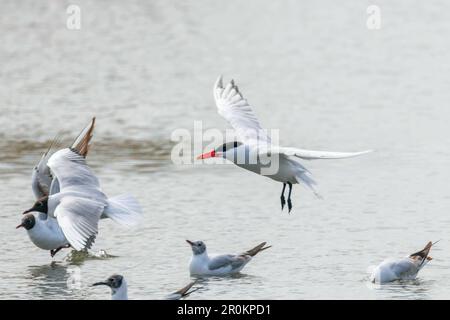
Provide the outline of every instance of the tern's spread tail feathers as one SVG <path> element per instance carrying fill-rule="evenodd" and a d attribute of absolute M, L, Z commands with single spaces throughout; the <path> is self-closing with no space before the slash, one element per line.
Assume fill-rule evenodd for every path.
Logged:
<path fill-rule="evenodd" d="M 74 142 L 71 147 L 71 149 L 79 154 L 84 157 L 87 155 L 92 137 L 93 137 L 93 132 L 95 124 L 95 116 L 91 121 L 91 123 L 85 128 L 82 131 Z"/>
<path fill-rule="evenodd" d="M 299 184 L 304 184 L 309 188 L 310 188 L 316 197 L 322 199 L 322 197 L 315 187 L 317 184 L 316 182 L 307 171 L 302 171 L 296 175 L 296 179 Z"/>
<path fill-rule="evenodd" d="M 266 242 L 262 242 L 262 243 L 255 247 L 243 253 L 244 255 L 248 255 L 253 257 L 254 256 L 260 252 L 267 249 L 271 247 L 272 246 L 266 246 L 265 248 Z"/>
<path fill-rule="evenodd" d="M 142 211 L 141 207 L 139 203 L 133 196 L 125 194 L 114 197 L 108 198 L 108 206 L 106 207 L 104 212 L 107 217 L 124 226 L 129 227 L 134 226 L 138 224 L 142 216 Z"/>

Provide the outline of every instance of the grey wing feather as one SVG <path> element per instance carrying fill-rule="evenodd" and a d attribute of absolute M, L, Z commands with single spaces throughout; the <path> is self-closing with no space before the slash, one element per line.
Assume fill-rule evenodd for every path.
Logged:
<path fill-rule="evenodd" d="M 32 189 L 36 199 L 38 199 L 48 195 L 50 187 L 52 180 L 52 176 L 49 168 L 47 164 L 48 157 L 46 152 L 41 158 L 39 162 L 36 167 L 34 167 L 32 175 Z"/>
<path fill-rule="evenodd" d="M 210 260 L 210 261 L 208 266 L 210 270 L 214 270 L 229 266 L 230 266 L 234 269 L 239 267 L 246 262 L 246 260 L 243 256 L 231 255 L 222 255 L 214 257 Z"/>
<path fill-rule="evenodd" d="M 56 218 L 67 240 L 75 250 L 89 249 L 93 243 L 98 232 L 98 222 L 104 209 L 104 203 L 99 202 L 88 199 L 73 197 L 69 196 L 62 199 L 55 211 Z"/>
<path fill-rule="evenodd" d="M 49 191 L 49 195 L 52 195 L 60 192 L 60 188 L 58 179 L 56 177 L 52 180 Z"/>
<path fill-rule="evenodd" d="M 397 276 L 401 277 L 404 276 L 416 273 L 417 269 L 413 262 L 408 259 L 401 259 L 403 260 L 399 260 L 394 263 L 393 270 Z"/>

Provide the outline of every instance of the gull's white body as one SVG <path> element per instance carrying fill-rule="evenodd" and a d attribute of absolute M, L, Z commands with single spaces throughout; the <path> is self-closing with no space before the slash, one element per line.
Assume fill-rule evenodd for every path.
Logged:
<path fill-rule="evenodd" d="M 127 287 L 127 283 L 124 278 L 122 281 L 122 285 L 118 288 L 116 289 L 112 289 L 111 295 L 111 299 L 114 300 L 128 300 L 128 292 Z"/>
<path fill-rule="evenodd" d="M 209 257 L 207 251 L 206 251 L 201 254 L 193 255 L 191 259 L 189 268 L 192 275 L 207 276 L 221 276 L 233 274 L 240 272 L 245 266 L 253 257 L 246 255 L 218 255 Z"/>
<path fill-rule="evenodd" d="M 214 86 L 213 92 L 219 114 L 227 120 L 235 130 L 242 145 L 235 150 L 232 149 L 224 153 L 223 156 L 237 165 L 245 169 L 270 178 L 276 181 L 284 183 L 288 182 L 293 184 L 302 183 L 307 186 L 317 195 L 314 186 L 316 183 L 312 178 L 310 173 L 303 165 L 298 162 L 299 159 L 307 160 L 320 159 L 337 159 L 354 157 L 371 152 L 371 150 L 351 153 L 345 152 L 314 151 L 295 148 L 280 147 L 273 144 L 270 138 L 260 125 L 258 120 L 249 104 L 239 91 L 233 81 L 224 87 L 222 83 L 222 77 L 219 77 Z M 266 160 L 277 158 L 273 161 L 278 161 L 278 169 L 273 172 L 261 171 L 268 166 L 259 161 L 259 156 Z M 241 159 L 246 154 L 257 155 L 256 163 L 240 163 L 235 159 Z"/>
<path fill-rule="evenodd" d="M 33 214 L 35 218 L 35 224 L 33 228 L 26 231 L 31 241 L 38 247 L 45 250 L 53 250 L 67 245 L 68 242 L 58 224 L 56 219 L 47 216 L 46 214 L 34 212 Z"/>
<path fill-rule="evenodd" d="M 403 258 L 395 260 L 386 260 L 384 261 L 374 269 L 371 275 L 371 280 L 372 282 L 381 284 L 398 280 L 412 280 L 416 278 L 419 271 L 429 262 L 426 259 L 421 265 L 420 261 L 415 260 L 408 257 Z"/>

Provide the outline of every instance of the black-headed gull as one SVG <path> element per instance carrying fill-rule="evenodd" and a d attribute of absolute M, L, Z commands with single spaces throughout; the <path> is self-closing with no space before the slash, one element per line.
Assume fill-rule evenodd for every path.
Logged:
<path fill-rule="evenodd" d="M 98 282 L 93 284 L 93 286 L 104 285 L 110 287 L 111 291 L 111 299 L 114 300 L 128 300 L 128 294 L 127 283 L 125 279 L 122 275 L 115 274 L 111 276 L 105 281 Z"/>
<path fill-rule="evenodd" d="M 390 259 L 384 261 L 373 270 L 370 279 L 374 283 L 381 284 L 391 282 L 397 280 L 411 280 L 416 278 L 419 271 L 432 259 L 429 255 L 429 252 L 433 244 L 430 240 L 425 247 L 425 248 L 406 257 L 394 260 Z"/>
<path fill-rule="evenodd" d="M 287 184 L 289 188 L 287 202 L 289 213 L 292 208 L 291 196 L 292 184 L 302 183 L 309 187 L 315 194 L 319 196 L 314 187 L 316 183 L 307 169 L 299 163 L 298 159 L 308 160 L 319 159 L 337 159 L 348 158 L 362 155 L 373 151 L 369 150 L 358 152 L 340 152 L 316 151 L 287 147 L 281 147 L 272 144 L 271 139 L 262 128 L 250 105 L 238 89 L 233 80 L 224 87 L 221 75 L 215 83 L 213 91 L 219 114 L 229 122 L 236 132 L 240 141 L 228 142 L 212 150 L 202 154 L 196 159 L 204 159 L 214 157 L 222 157 L 245 169 L 270 178 L 283 184 L 281 196 L 281 208 L 283 209 L 286 203 L 284 195 Z M 274 164 L 274 160 L 279 169 L 273 172 L 268 168 Z"/>
<path fill-rule="evenodd" d="M 256 254 L 271 247 L 272 246 L 266 246 L 266 241 L 253 248 L 243 253 L 235 255 L 229 254 L 212 256 L 210 257 L 207 252 L 206 245 L 201 241 L 195 241 L 185 240 L 191 246 L 193 254 L 190 263 L 190 272 L 192 275 L 203 276 L 221 276 L 233 274 L 240 272 L 248 262 L 250 262 Z"/>
<path fill-rule="evenodd" d="M 53 178 L 48 195 L 37 200 L 31 209 L 24 211 L 25 215 L 20 226 L 25 228 L 34 244 L 41 248 L 46 249 L 65 239 L 65 244 L 58 247 L 54 247 L 52 255 L 61 248 L 67 247 L 67 243 L 76 250 L 90 249 L 98 232 L 98 221 L 102 218 L 110 218 L 124 226 L 132 226 L 137 224 L 141 217 L 141 209 L 139 204 L 133 196 L 125 195 L 109 198 L 101 191 L 98 180 L 87 165 L 85 159 L 95 122 L 95 117 L 81 138 L 76 140 L 72 147 L 63 149 L 56 152 L 48 159 L 47 164 Z"/>
<path fill-rule="evenodd" d="M 111 300 L 128 300 L 128 296 L 127 283 L 122 275 L 115 274 L 111 276 L 105 281 L 94 283 L 93 286 L 104 285 L 110 287 L 111 291 Z M 194 281 L 181 289 L 166 296 L 165 300 L 178 300 L 186 297 L 198 289 L 190 290 L 196 282 Z"/>

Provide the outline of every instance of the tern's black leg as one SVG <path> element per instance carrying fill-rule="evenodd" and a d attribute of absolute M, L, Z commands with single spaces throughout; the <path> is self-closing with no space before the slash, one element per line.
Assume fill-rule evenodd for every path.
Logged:
<path fill-rule="evenodd" d="M 280 199 L 281 199 L 281 206 L 282 210 L 283 210 L 285 203 L 286 203 L 284 195 L 285 190 L 286 186 L 286 183 L 283 183 L 283 187 Z"/>
<path fill-rule="evenodd" d="M 59 247 L 56 249 L 50 250 L 50 254 L 52 258 L 56 255 L 56 253 L 60 251 L 62 249 L 66 248 L 70 248 L 70 246 L 68 243 L 67 245 Z"/>
<path fill-rule="evenodd" d="M 292 188 L 292 183 L 288 182 L 287 184 L 289 185 L 289 190 L 287 203 L 288 205 L 288 211 L 290 214 L 290 212 L 292 208 L 291 196 Z"/>

